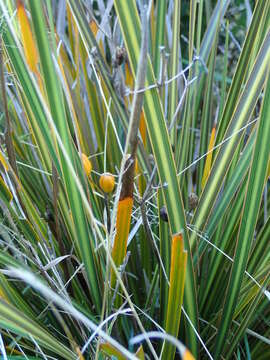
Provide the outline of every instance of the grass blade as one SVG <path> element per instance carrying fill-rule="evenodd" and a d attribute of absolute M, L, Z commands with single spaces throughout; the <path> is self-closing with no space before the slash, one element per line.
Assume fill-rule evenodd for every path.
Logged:
<path fill-rule="evenodd" d="M 246 195 L 237 242 L 232 270 L 230 280 L 227 291 L 221 322 L 222 326 L 220 327 L 216 342 L 215 353 L 215 357 L 218 358 L 222 352 L 232 319 L 245 269 L 247 264 L 248 255 L 253 238 L 262 194 L 268 168 L 268 161 L 270 154 L 270 146 L 269 142 L 270 134 L 270 123 L 268 118 L 270 111 L 270 86 L 269 69 L 266 82 L 265 95 L 260 118 L 258 126 L 257 133 L 249 176 Z M 264 156 L 260 156 L 263 152 Z"/>
<path fill-rule="evenodd" d="M 165 328 L 166 332 L 176 337 L 177 339 L 178 335 L 181 313 L 181 309 L 183 301 L 184 288 L 185 280 L 185 276 L 187 260 L 187 253 L 184 248 L 183 238 L 181 234 L 173 236 L 172 242 L 171 257 L 170 282 L 166 320 L 166 324 Z M 162 355 L 162 359 L 173 359 L 175 355 L 175 347 L 167 342 L 166 342 L 163 349 Z"/>
<path fill-rule="evenodd" d="M 178 233 L 183 230 L 183 237 L 185 242 L 185 246 L 189 251 L 189 244 L 182 199 L 176 175 L 176 169 L 172 154 L 171 146 L 158 91 L 154 89 L 145 92 L 144 109 L 148 133 L 158 169 L 159 176 L 167 209 L 169 221 L 172 233 Z M 140 41 L 141 28 L 135 1 L 126 2 L 122 0 L 116 0 L 115 6 L 120 22 L 133 74 L 135 74 L 139 57 Z M 196 314 L 197 310 L 196 299 L 194 284 L 194 277 L 190 252 L 188 256 L 187 279 L 185 290 L 185 305 L 192 322 L 196 325 Z M 155 83 L 154 73 L 149 60 L 148 61 L 146 80 L 146 87 Z M 192 328 L 189 328 L 189 333 L 188 340 L 191 342 L 189 346 L 194 353 L 197 354 L 197 340 Z"/>

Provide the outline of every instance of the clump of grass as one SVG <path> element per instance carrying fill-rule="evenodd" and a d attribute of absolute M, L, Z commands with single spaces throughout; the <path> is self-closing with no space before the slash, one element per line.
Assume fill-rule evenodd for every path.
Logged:
<path fill-rule="evenodd" d="M 240 1 L 238 5 L 225 1 L 191 1 L 189 8 L 181 1 L 94 1 L 87 4 L 80 0 L 38 2 L 0 0 L 1 55 L 0 60 L 1 79 L 0 214 L 0 328 L 0 350 L 4 359 L 93 359 L 108 358 L 127 359 L 209 358 L 213 359 L 238 357 L 264 359 L 269 355 L 269 231 L 269 187 L 270 87 L 269 72 L 270 50 L 270 2 Z"/>

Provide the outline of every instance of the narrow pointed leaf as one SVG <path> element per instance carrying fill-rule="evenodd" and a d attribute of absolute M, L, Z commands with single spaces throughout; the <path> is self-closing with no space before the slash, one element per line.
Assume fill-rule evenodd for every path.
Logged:
<path fill-rule="evenodd" d="M 269 154 L 270 156 L 270 145 L 269 141 L 270 135 L 270 124 L 269 120 L 270 106 L 270 73 L 268 67 L 268 75 L 266 83 L 265 94 L 258 126 L 257 133 L 252 160 L 247 187 L 247 189 L 238 237 L 236 247 L 233 266 L 225 300 L 221 322 L 222 325 L 218 333 L 215 351 L 215 357 L 218 358 L 222 352 L 225 343 L 225 339 L 229 330 L 235 308 L 248 258 L 250 247 L 252 243 L 262 195 L 267 173 Z"/>

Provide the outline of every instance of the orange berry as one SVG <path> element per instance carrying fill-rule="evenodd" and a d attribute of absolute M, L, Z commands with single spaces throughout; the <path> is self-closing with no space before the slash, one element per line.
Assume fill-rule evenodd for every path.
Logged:
<path fill-rule="evenodd" d="M 115 184 L 115 180 L 112 174 L 108 173 L 103 173 L 105 174 L 101 175 L 99 182 L 100 187 L 105 193 L 109 193 L 113 191 Z"/>
<path fill-rule="evenodd" d="M 92 170 L 92 164 L 90 160 L 88 158 L 83 152 L 82 155 L 82 161 L 84 169 L 85 172 L 87 176 L 89 176 Z"/>

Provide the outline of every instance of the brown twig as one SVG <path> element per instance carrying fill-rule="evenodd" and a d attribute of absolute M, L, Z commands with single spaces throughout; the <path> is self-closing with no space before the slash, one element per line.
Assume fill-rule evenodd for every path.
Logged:
<path fill-rule="evenodd" d="M 148 45 L 147 36 L 148 38 L 147 29 L 147 18 L 145 9 L 142 13 L 142 35 L 141 48 L 140 55 L 137 68 L 137 73 L 135 87 L 135 91 L 133 99 L 131 112 L 130 117 L 130 123 L 128 132 L 127 137 L 128 145 L 130 149 L 130 156 L 127 160 L 125 164 L 125 170 L 123 176 L 122 183 L 122 187 L 120 196 L 120 200 L 126 197 L 133 197 L 134 177 L 135 163 L 139 137 L 138 136 L 138 132 L 140 121 L 140 117 L 143 103 L 144 93 L 139 91 L 144 88 L 146 75 L 147 63 L 147 49 Z"/>

